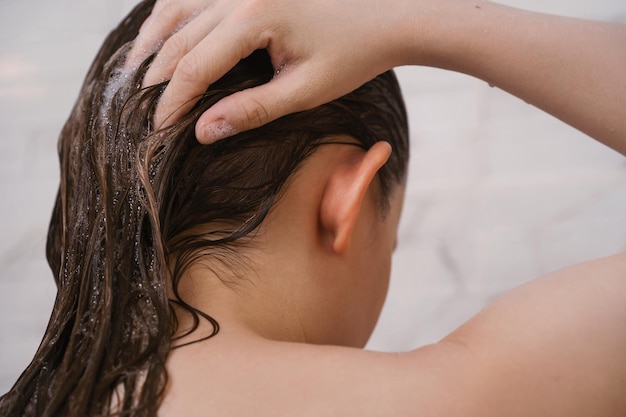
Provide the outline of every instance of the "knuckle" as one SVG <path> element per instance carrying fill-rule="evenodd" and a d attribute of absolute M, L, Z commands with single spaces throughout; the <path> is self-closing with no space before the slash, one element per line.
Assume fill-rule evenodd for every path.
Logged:
<path fill-rule="evenodd" d="M 178 33 L 168 39 L 163 45 L 161 49 L 160 53 L 164 60 L 167 61 L 176 60 L 185 55 L 189 50 L 189 46 L 188 42 L 186 38 L 182 33 Z"/>
<path fill-rule="evenodd" d="M 239 3 L 231 18 L 235 21 L 246 26 L 249 29 L 258 28 L 267 18 L 267 16 L 263 16 L 268 12 L 268 7 L 267 2 L 256 0 L 247 0 Z"/>
<path fill-rule="evenodd" d="M 256 127 L 264 124 L 271 120 L 271 114 L 268 108 L 262 103 L 255 99 L 251 98 L 247 100 L 242 102 L 241 105 L 242 114 L 245 119 L 245 124 Z"/>
<path fill-rule="evenodd" d="M 197 82 L 200 78 L 201 73 L 201 69 L 198 61 L 193 55 L 187 54 L 181 58 L 176 67 L 175 73 L 180 80 L 184 82 Z"/>

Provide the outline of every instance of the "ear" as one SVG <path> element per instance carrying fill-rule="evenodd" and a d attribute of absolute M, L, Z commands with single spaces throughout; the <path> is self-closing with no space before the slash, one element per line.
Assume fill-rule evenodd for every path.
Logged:
<path fill-rule="evenodd" d="M 377 172 L 387 161 L 391 153 L 391 146 L 386 142 L 378 142 L 366 152 L 360 151 L 346 154 L 345 158 L 340 159 L 330 175 L 322 196 L 320 211 L 320 221 L 323 232 L 333 251 L 338 254 L 343 254 L 349 247 L 352 233 L 358 219 L 365 195 Z"/>

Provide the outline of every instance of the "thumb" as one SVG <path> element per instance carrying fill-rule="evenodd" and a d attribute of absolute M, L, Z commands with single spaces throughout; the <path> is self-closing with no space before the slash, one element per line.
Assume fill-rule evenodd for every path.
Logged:
<path fill-rule="evenodd" d="M 237 92 L 220 100 L 216 103 L 201 116 L 196 125 L 196 137 L 200 143 L 209 144 L 244 131 L 261 126 L 287 114 L 312 108 L 323 103 L 314 94 L 310 83 L 299 83 L 296 72 L 276 77 L 266 84 Z"/>

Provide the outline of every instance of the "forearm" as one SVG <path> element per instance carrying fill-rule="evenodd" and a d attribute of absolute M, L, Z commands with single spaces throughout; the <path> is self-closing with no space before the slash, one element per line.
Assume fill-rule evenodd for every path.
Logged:
<path fill-rule="evenodd" d="M 472 75 L 513 94 L 547 112 L 620 152 L 626 155 L 626 25 L 587 21 L 529 12 L 487 2 L 462 0 L 445 3 L 439 10 L 429 13 L 440 13 L 438 17 L 429 21 L 426 31 L 408 29 L 412 47 L 406 63 L 431 65 Z"/>

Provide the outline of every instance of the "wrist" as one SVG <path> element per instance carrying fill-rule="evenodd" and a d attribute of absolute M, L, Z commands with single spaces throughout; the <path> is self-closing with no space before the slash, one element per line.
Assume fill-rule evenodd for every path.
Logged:
<path fill-rule="evenodd" d="M 401 30 L 400 65 L 420 65 L 429 66 L 464 72 L 470 72 L 472 57 L 479 49 L 489 30 L 488 26 L 495 8 L 500 7 L 496 4 L 483 0 L 444 0 L 425 6 L 412 1 L 414 10 L 408 13 Z"/>

